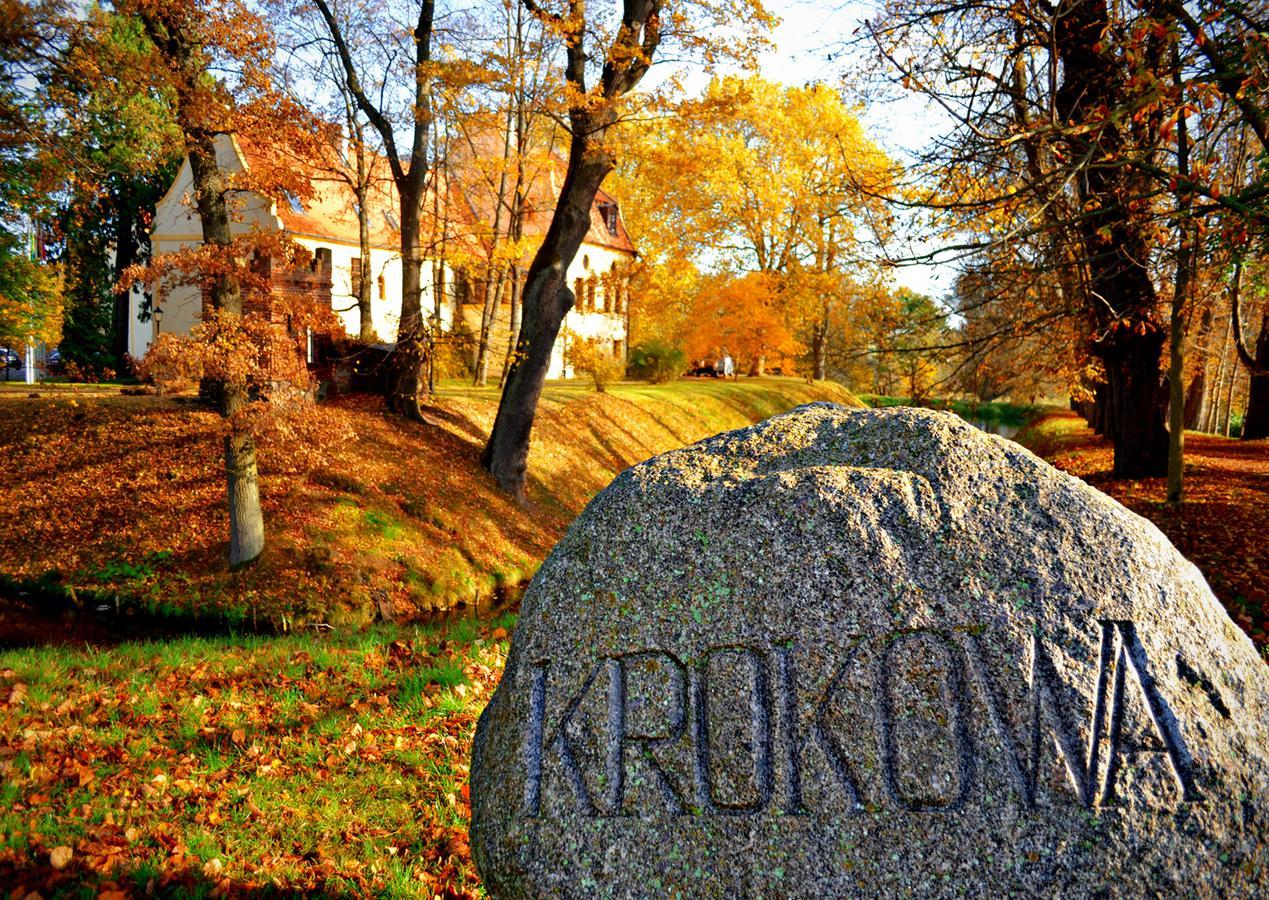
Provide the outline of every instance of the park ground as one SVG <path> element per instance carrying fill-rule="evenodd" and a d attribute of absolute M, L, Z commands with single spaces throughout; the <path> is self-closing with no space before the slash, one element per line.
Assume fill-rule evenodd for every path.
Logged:
<path fill-rule="evenodd" d="M 328 895 L 463 896 L 480 892 L 467 841 L 469 748 L 475 722 L 501 674 L 516 617 L 506 614 L 425 624 L 377 622 L 364 628 L 311 628 L 280 636 L 214 636 L 90 645 L 61 643 L 0 652 L 0 886 L 42 894 L 228 896 L 259 892 L 324 892 Z M 1269 529 L 1269 446 L 1194 436 L 1189 442 L 1188 503 L 1179 513 L 1162 504 L 1162 483 L 1109 481 L 1110 450 L 1069 413 L 1045 410 L 1019 437 L 1032 448 L 1152 519 L 1198 564 L 1238 622 L 1266 647 L 1265 536 Z M 537 512 L 513 527 L 544 532 L 543 548 L 621 463 L 812 398 L 793 382 L 620 387 L 604 399 L 563 387 L 552 396 L 532 490 Z M 309 473 L 284 492 L 278 479 L 270 508 L 276 512 L 308 490 L 335 506 L 356 501 L 359 518 L 327 539 L 379 545 L 386 535 L 365 525 L 365 509 L 386 510 L 404 527 L 416 528 L 397 491 L 383 489 L 384 472 L 337 462 L 334 469 L 359 481 L 338 491 Z M 58 397 L 45 435 L 92 434 L 117 467 L 147 442 L 144 434 L 118 434 L 126 421 L 107 403 L 66 407 Z M 474 460 L 475 434 L 487 426 L 489 397 L 457 390 L 446 415 L 448 478 Z M 162 403 L 131 412 L 164 428 L 166 456 L 201 460 L 192 448 L 205 439 L 173 422 L 198 414 Z M 424 442 L 368 407 L 353 405 L 344 409 L 366 435 L 348 451 L 356 457 L 391 434 L 400 434 L 394 453 Z M 115 491 L 100 485 L 106 463 L 77 456 L 64 436 L 57 445 L 63 469 L 76 473 L 85 499 Z M 156 478 L 191 483 L 182 489 L 213 504 L 214 461 L 188 462 L 173 471 L 164 459 Z M 471 499 L 427 499 L 457 515 L 498 499 L 489 485 L 467 486 Z M 81 569 L 120 549 L 120 528 L 134 528 L 146 511 L 127 509 L 107 550 L 87 549 Z M 164 548 L 178 539 L 175 517 L 165 522 Z M 611 416 L 621 417 L 621 433 L 606 431 Z M 494 516 L 519 516 L 515 508 L 496 506 Z M 62 572 L 74 572 L 70 557 L 57 556 Z M 584 454 L 585 463 L 571 463 L 564 451 Z M 219 532 L 204 552 L 221 552 Z M 149 477 L 134 467 L 118 478 Z M 212 515 L 190 506 L 182 515 Z M 57 456 L 38 456 L 51 468 Z"/>

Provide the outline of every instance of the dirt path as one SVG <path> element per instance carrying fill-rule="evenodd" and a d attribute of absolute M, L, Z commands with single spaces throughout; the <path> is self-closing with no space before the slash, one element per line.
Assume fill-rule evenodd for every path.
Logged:
<path fill-rule="evenodd" d="M 1179 508 L 1165 504 L 1166 480 L 1162 478 L 1117 481 L 1111 478 L 1112 449 L 1108 441 L 1095 435 L 1075 413 L 1065 411 L 1046 414 L 1019 437 L 1020 441 L 1058 467 L 1077 476 L 1156 524 L 1188 559 L 1197 565 L 1233 618 L 1269 654 L 1269 441 L 1243 441 L 1198 434 L 1186 434 L 1185 497 Z"/>

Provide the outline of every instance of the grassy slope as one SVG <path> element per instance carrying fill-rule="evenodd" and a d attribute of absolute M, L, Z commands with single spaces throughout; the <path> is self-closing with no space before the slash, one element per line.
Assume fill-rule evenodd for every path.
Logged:
<path fill-rule="evenodd" d="M 22 539 L 0 542 L 0 574 L 33 579 L 54 570 L 68 586 L 116 592 L 161 608 L 218 612 L 293 625 L 316 620 L 363 625 L 381 612 L 399 619 L 487 596 L 500 584 L 515 584 L 529 576 L 575 515 L 617 472 L 651 455 L 813 400 L 855 401 L 837 385 L 766 379 L 739 382 L 685 381 L 663 386 L 621 384 L 602 395 L 578 383 L 552 384 L 544 396 L 530 460 L 529 508 L 521 508 L 500 493 L 477 461 L 496 408 L 496 392 L 452 386 L 444 390 L 429 427 L 388 418 L 371 399 L 324 406 L 301 437 L 275 436 L 261 446 L 262 492 L 269 537 L 266 555 L 238 574 L 228 572 L 217 416 L 188 402 L 149 397 L 0 397 L 0 451 L 8 463 L 0 471 L 0 490 L 9 524 Z"/>

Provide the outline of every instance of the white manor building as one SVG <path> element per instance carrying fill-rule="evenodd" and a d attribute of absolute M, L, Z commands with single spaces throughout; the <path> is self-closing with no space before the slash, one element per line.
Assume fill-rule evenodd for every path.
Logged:
<path fill-rule="evenodd" d="M 358 336 L 360 323 L 355 284 L 357 277 L 370 277 L 372 329 L 381 341 L 395 342 L 401 307 L 401 268 L 396 194 L 390 178 L 379 177 L 370 190 L 370 259 L 362 260 L 354 194 L 349 185 L 335 174 L 312 174 L 313 196 L 303 202 L 293 198 L 278 203 L 253 191 L 239 193 L 230 231 L 236 236 L 263 231 L 283 231 L 313 255 L 312 273 L 288 273 L 289 280 L 318 279 L 323 293 L 328 276 L 330 301 L 350 337 Z M 591 230 L 567 273 L 578 297 L 561 330 L 610 345 L 615 356 L 627 353 L 628 303 L 625 272 L 637 254 L 624 227 L 616 201 L 601 191 L 593 206 Z M 156 289 L 152 304 L 162 309 L 161 321 L 146 315 L 143 294 L 133 291 L 129 328 L 129 353 L 141 359 L 159 332 L 187 335 L 201 317 L 203 298 L 198 286 L 168 283 Z M 484 297 L 463 272 L 451 267 L 446 259 L 424 259 L 422 306 L 426 317 L 437 313 L 436 274 L 442 276 L 439 316 L 442 329 L 479 331 Z M 166 195 L 159 201 L 151 231 L 153 257 L 201 244 L 201 224 L 192 200 L 192 174 L 186 158 Z M 453 256 L 480 256 L 479 188 L 450 175 L 447 217 L 453 230 L 442 243 L 464 251 Z M 550 164 L 530 188 L 524 228 L 527 237 L 546 233 L 558 194 L 556 166 Z M 246 140 L 225 134 L 216 143 L 219 162 L 230 173 L 248 170 L 265 157 Z M 496 379 L 509 337 L 509 291 L 505 291 L 491 331 L 491 371 Z M 548 378 L 572 377 L 559 341 L 556 346 Z"/>

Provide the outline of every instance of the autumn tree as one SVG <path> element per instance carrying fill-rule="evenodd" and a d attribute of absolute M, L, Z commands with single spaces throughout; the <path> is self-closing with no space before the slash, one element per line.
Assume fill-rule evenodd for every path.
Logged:
<path fill-rule="evenodd" d="M 380 10 L 384 15 L 352 18 L 337 0 L 312 0 L 343 72 L 345 88 L 378 136 L 398 197 L 402 292 L 397 341 L 387 385 L 387 401 L 392 410 L 409 418 L 422 421 L 420 402 L 427 389 L 423 370 L 430 340 L 422 304 L 423 247 L 422 233 L 429 179 L 429 150 L 432 137 L 433 83 L 437 76 L 432 43 L 436 7 L 433 0 L 423 0 L 407 5 L 408 27 L 393 27 L 389 10 Z M 357 53 L 351 33 L 353 28 L 372 29 L 391 46 L 387 52 L 368 56 Z M 405 140 L 399 140 L 398 125 L 403 123 Z"/>
<path fill-rule="evenodd" d="M 267 315 L 249 312 L 243 303 L 250 292 L 268 294 L 268 267 L 285 264 L 292 250 L 282 236 L 253 234 L 241 237 L 233 235 L 236 198 L 246 191 L 270 197 L 307 196 L 312 187 L 283 157 L 236 177 L 224 167 L 217 146 L 238 131 L 269 134 L 279 143 L 310 141 L 309 153 L 327 139 L 302 110 L 274 90 L 271 78 L 273 42 L 265 21 L 238 0 L 219 0 L 210 10 L 205 3 L 133 0 L 118 5 L 121 13 L 138 17 L 153 45 L 149 74 L 172 93 L 175 118 L 182 133 L 193 186 L 193 199 L 202 228 L 202 244 L 156 260 L 145 276 L 151 280 L 192 280 L 203 289 L 204 311 L 195 341 L 179 346 L 175 336 L 150 351 L 157 363 L 167 351 L 199 363 L 207 388 L 227 422 L 224 450 L 230 529 L 229 563 L 236 565 L 254 560 L 264 549 L 264 523 L 260 502 L 255 438 L 251 426 L 254 409 L 280 377 L 272 368 L 299 355 Z M 323 311 L 298 308 L 288 311 L 304 327 L 306 314 L 316 317 Z"/>
<path fill-rule="evenodd" d="M 783 306 L 782 285 L 778 276 L 768 272 L 752 272 L 738 278 L 723 274 L 705 281 L 692 311 L 692 328 L 686 337 L 685 348 L 691 358 L 714 360 L 727 353 L 737 361 L 737 371 L 762 376 L 769 365 L 787 370 L 804 349 L 792 335 Z"/>
<path fill-rule="evenodd" d="M 1182 352 L 1189 320 L 1196 226 L 1215 213 L 1241 215 L 1263 224 L 1263 187 L 1248 182 L 1226 195 L 1212 178 L 1211 161 L 1196 157 L 1196 149 L 1239 118 L 1253 133 L 1264 134 L 1263 71 L 1261 45 L 1252 38 L 1257 18 L 1218 0 L 1190 8 L 1173 1 L 1120 5 L 1085 0 L 1000 7 L 978 2 L 955 7 L 906 0 L 891 5 L 869 34 L 896 81 L 931 98 L 951 122 L 921 161 L 931 189 L 924 201 L 939 212 L 963 253 L 991 255 L 998 264 L 1010 247 L 1013 267 L 1053 282 L 1044 307 L 1015 303 L 1015 316 L 1035 322 L 1063 310 L 1083 320 L 1082 346 L 1101 375 L 1091 419 L 1115 442 L 1115 473 L 1122 477 L 1164 474 L 1170 449 L 1164 413 L 1169 404 L 1160 363 L 1164 346 L 1173 343 L 1172 453 L 1174 473 L 1179 473 Z"/>
<path fill-rule="evenodd" d="M 61 338 L 64 314 L 63 275 L 59 266 L 32 259 L 22 241 L 0 230 L 0 345 L 10 348 L 24 348 L 42 343 L 55 345 Z"/>
<path fill-rule="evenodd" d="M 826 84 L 785 88 L 756 76 L 713 79 L 701 96 L 681 103 L 673 115 L 645 125 L 626 138 L 632 152 L 619 173 L 620 191 L 631 199 L 631 219 L 644 251 L 641 318 L 682 317 L 691 303 L 682 300 L 698 266 L 768 273 L 780 284 L 782 316 L 810 354 L 810 372 L 819 379 L 827 375 L 830 339 L 847 340 L 849 328 L 839 312 L 849 306 L 850 274 L 860 277 L 890 228 L 890 215 L 882 199 L 895 180 L 896 167 L 866 135 L 853 110 Z M 692 147 L 691 157 L 684 160 L 681 148 Z"/>
<path fill-rule="evenodd" d="M 522 497 L 533 421 L 561 324 L 575 300 L 566 281 L 566 272 L 590 226 L 591 208 L 599 188 L 617 162 L 610 135 L 622 117 L 629 96 L 646 74 L 663 39 L 669 37 L 691 52 L 720 47 L 710 39 L 709 26 L 724 24 L 740 28 L 740 41 L 731 36 L 730 51 L 751 56 L 753 47 L 749 29 L 769 21 L 758 0 L 745 0 L 725 9 L 709 3 L 664 3 L 660 0 L 622 0 L 607 19 L 581 0 L 569 0 L 548 4 L 524 0 L 525 7 L 549 28 L 562 45 L 569 138 L 567 167 L 551 223 L 528 271 L 516 358 L 512 361 L 493 428 L 481 461 L 505 490 Z"/>
<path fill-rule="evenodd" d="M 131 310 L 130 292 L 122 277 L 127 268 L 150 259 L 149 229 L 156 204 L 170 185 L 181 159 L 181 133 L 174 123 L 169 94 L 147 77 L 145 55 L 152 49 L 140 23 L 134 18 L 91 6 L 83 19 L 73 18 L 65 23 L 66 42 L 41 87 L 47 130 L 43 158 L 48 191 L 60 201 L 57 216 L 58 256 L 66 263 L 68 310 L 65 333 L 60 348 L 64 360 L 77 362 L 86 369 L 126 371 Z"/>

